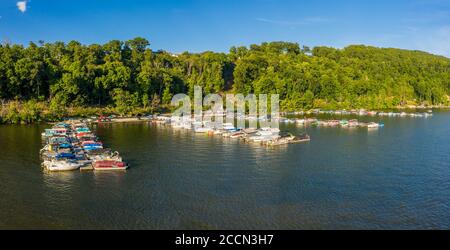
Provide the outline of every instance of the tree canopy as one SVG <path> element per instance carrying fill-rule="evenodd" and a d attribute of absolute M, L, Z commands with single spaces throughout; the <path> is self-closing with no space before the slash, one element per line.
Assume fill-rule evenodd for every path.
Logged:
<path fill-rule="evenodd" d="M 165 51 L 153 51 L 150 47 L 150 42 L 143 38 L 136 38 L 125 42 L 114 40 L 102 45 L 84 45 L 78 42 L 31 43 L 27 46 L 4 44 L 0 46 L 0 99 L 6 101 L 49 101 L 52 107 L 65 106 L 116 106 L 120 113 L 125 113 L 134 108 L 168 104 L 174 94 L 181 93 L 193 94 L 194 85 L 201 85 L 205 94 L 230 92 L 248 94 L 280 94 L 281 108 L 285 110 L 295 110 L 313 108 L 356 108 L 361 107 L 378 109 L 410 104 L 448 104 L 450 92 L 450 59 L 423 52 L 355 45 L 340 49 L 325 47 L 310 48 L 296 43 L 282 42 L 273 42 L 245 47 L 232 47 L 228 53 L 217 53 L 213 52 L 172 54 Z"/>

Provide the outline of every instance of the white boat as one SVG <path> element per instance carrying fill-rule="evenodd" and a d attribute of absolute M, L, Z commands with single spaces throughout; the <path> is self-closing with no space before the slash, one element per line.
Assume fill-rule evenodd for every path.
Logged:
<path fill-rule="evenodd" d="M 176 123 L 172 122 L 172 128 L 176 129 L 180 129 L 184 127 L 183 126 L 181 123 L 175 122 Z"/>
<path fill-rule="evenodd" d="M 195 133 L 207 133 L 211 131 L 212 131 L 212 129 L 207 127 L 197 127 L 194 129 Z"/>
<path fill-rule="evenodd" d="M 223 125 L 223 129 L 228 130 L 234 130 L 236 129 L 232 123 L 224 123 Z"/>
<path fill-rule="evenodd" d="M 368 129 L 375 129 L 379 128 L 380 125 L 378 123 L 370 122 L 372 123 L 368 123 L 367 126 Z"/>
<path fill-rule="evenodd" d="M 118 152 L 113 152 L 115 153 L 107 153 L 94 155 L 92 154 L 89 155 L 89 159 L 90 159 L 93 161 L 121 161 L 119 162 L 124 161 Z"/>
<path fill-rule="evenodd" d="M 280 132 L 280 129 L 279 128 L 275 128 L 265 127 L 267 128 L 262 128 L 258 131 L 261 132 L 266 133 L 266 134 L 270 133 L 271 134 L 275 134 Z"/>
<path fill-rule="evenodd" d="M 296 123 L 300 125 L 303 125 L 307 122 L 306 121 L 305 119 L 298 119 L 297 118 Z"/>
<path fill-rule="evenodd" d="M 52 171 L 71 171 L 76 170 L 83 166 L 86 163 L 80 163 L 72 161 L 45 161 L 44 160 L 43 165 L 47 170 Z"/>
<path fill-rule="evenodd" d="M 261 130 L 257 132 L 258 135 L 263 136 L 270 136 L 274 134 L 272 131 L 268 130 Z"/>
<path fill-rule="evenodd" d="M 278 138 L 280 138 L 279 132 L 281 131 L 277 128 L 261 128 L 261 129 L 257 131 L 255 135 L 248 138 L 250 140 L 248 141 L 259 142 L 266 142 L 278 139 Z"/>
<path fill-rule="evenodd" d="M 261 135 L 257 136 L 254 136 L 250 138 L 250 141 L 257 142 L 267 142 L 276 140 L 280 138 L 280 136 L 278 135 Z"/>
<path fill-rule="evenodd" d="M 361 116 L 366 116 L 367 115 L 367 111 L 363 109 L 362 109 L 358 111 L 358 115 Z"/>

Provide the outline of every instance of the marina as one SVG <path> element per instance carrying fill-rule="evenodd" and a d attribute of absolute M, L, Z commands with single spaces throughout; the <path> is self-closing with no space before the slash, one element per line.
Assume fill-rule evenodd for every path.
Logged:
<path fill-rule="evenodd" d="M 210 122 L 200 122 L 191 117 L 173 117 L 160 115 L 148 117 L 150 122 L 170 127 L 176 129 L 190 130 L 197 134 L 204 134 L 212 136 L 220 136 L 224 138 L 239 139 L 245 142 L 258 144 L 268 146 L 277 146 L 289 144 L 294 144 L 304 142 L 309 142 L 312 138 L 305 132 L 295 135 L 282 131 L 278 128 L 265 127 L 253 128 L 241 128 L 237 127 L 232 123 Z M 325 128 L 329 127 L 352 128 L 364 128 L 370 130 L 374 130 L 385 127 L 383 122 L 363 122 L 356 119 L 346 120 L 322 120 L 314 117 L 308 118 L 287 118 L 283 117 L 275 120 L 279 124 L 293 124 L 299 127 L 321 127 Z M 268 119 L 254 118 L 258 121 L 267 121 Z M 242 118 L 247 121 L 253 119 L 250 117 Z"/>
<path fill-rule="evenodd" d="M 111 147 L 118 151 L 131 167 L 129 171 L 44 171 L 39 167 L 42 162 L 38 152 L 42 147 L 41 133 L 50 127 L 46 124 L 26 125 L 3 125 L 0 131 L 3 152 L 0 156 L 1 196 L 4 204 L 0 212 L 0 221 L 5 228 L 52 229 L 297 229 L 444 229 L 450 226 L 448 218 L 450 201 L 448 193 L 450 176 L 449 139 L 450 112 L 434 110 L 433 119 L 420 119 L 361 117 L 360 122 L 383 122 L 386 128 L 375 130 L 364 128 L 346 129 L 338 127 L 310 126 L 299 126 L 295 123 L 280 123 L 280 134 L 289 133 L 299 136 L 306 131 L 312 141 L 271 147 L 206 133 L 195 133 L 191 130 L 173 127 L 168 123 L 157 123 L 156 119 L 131 122 L 88 123 L 88 127 L 101 141 L 104 147 Z M 340 119 L 318 114 L 318 120 Z"/>
<path fill-rule="evenodd" d="M 336 120 L 337 119 L 330 120 L 323 120 L 316 118 L 294 119 L 289 119 L 285 118 L 280 122 L 287 123 L 294 123 L 299 126 L 309 126 L 330 127 L 353 128 L 359 128 L 376 129 L 384 127 L 384 123 L 380 122 L 363 122 L 356 119 L 346 120 L 348 119 Z"/>
<path fill-rule="evenodd" d="M 259 127 L 258 129 L 254 128 L 247 129 L 235 127 L 233 123 L 195 122 L 192 117 L 185 118 L 175 117 L 171 117 L 167 115 L 150 115 L 143 118 L 144 120 L 178 129 L 192 130 L 194 133 L 221 136 L 225 138 L 240 139 L 246 142 L 255 143 L 268 146 L 276 146 L 294 143 L 307 142 L 311 140 L 307 133 L 302 133 L 298 135 L 287 134 L 277 128 Z M 290 124 L 305 128 L 310 127 L 333 128 L 353 129 L 360 128 L 371 130 L 377 130 L 385 127 L 384 122 L 378 121 L 362 121 L 358 119 L 345 119 L 343 118 L 337 119 L 337 117 L 346 115 L 351 116 L 369 117 L 382 119 L 385 118 L 429 118 L 433 116 L 433 110 L 428 110 L 425 112 L 388 112 L 360 110 L 344 111 L 334 111 L 312 110 L 305 112 L 285 112 L 281 113 L 282 117 L 273 120 L 281 124 Z M 247 121 L 269 121 L 267 117 L 258 118 L 254 117 L 245 117 L 237 115 L 236 118 Z M 321 119 L 315 116 L 323 116 L 325 115 L 332 116 L 334 119 Z"/>
<path fill-rule="evenodd" d="M 193 117 L 173 117 L 169 115 L 147 115 L 139 118 L 93 117 L 85 120 L 76 119 L 54 125 L 51 129 L 46 129 L 42 136 L 45 146 L 41 149 L 42 165 L 46 170 L 53 171 L 92 170 L 100 171 L 123 170 L 128 168 L 118 153 L 103 147 L 103 143 L 93 134 L 87 124 L 147 122 L 168 126 L 175 129 L 189 130 L 196 134 L 204 134 L 210 136 L 219 136 L 225 138 L 242 140 L 243 142 L 262 145 L 270 147 L 291 144 L 310 142 L 311 138 L 305 131 L 296 135 L 283 131 L 278 128 L 265 127 L 253 128 L 237 128 L 234 123 L 196 121 Z M 331 111 L 313 110 L 306 112 L 284 112 L 282 117 L 274 120 L 281 124 L 290 124 L 300 127 L 340 128 L 347 129 L 364 128 L 368 130 L 378 130 L 386 125 L 382 122 L 364 122 L 357 119 L 319 119 L 313 115 L 331 115 L 335 117 L 341 115 L 351 115 L 375 117 L 395 117 L 399 118 L 410 117 L 421 117 L 428 118 L 433 116 L 433 112 L 429 110 L 423 113 L 389 112 L 383 112 L 359 110 L 345 111 Z M 237 119 L 262 121 L 268 121 L 268 117 L 258 118 L 237 116 Z M 287 118 L 291 116 L 302 116 L 302 118 Z"/>
<path fill-rule="evenodd" d="M 62 122 L 55 125 L 50 129 L 46 129 L 42 136 L 42 140 L 45 145 L 40 151 L 40 155 L 42 160 L 42 167 L 48 171 L 68 171 L 79 170 L 112 171 L 128 169 L 127 163 L 123 162 L 118 152 L 113 152 L 111 149 L 105 148 L 103 144 L 91 130 L 86 123 L 72 121 L 67 122 Z"/>
<path fill-rule="evenodd" d="M 282 112 L 281 114 L 285 116 L 288 115 L 318 115 L 320 114 L 345 116 L 346 115 L 366 116 L 373 117 L 399 117 L 406 118 L 404 117 L 415 118 L 427 118 L 433 116 L 433 111 L 430 109 L 421 109 L 421 112 L 389 111 L 374 111 L 362 109 L 346 110 L 325 110 L 316 109 L 312 110 L 293 112 Z"/>
<path fill-rule="evenodd" d="M 250 143 L 258 144 L 266 146 L 277 146 L 295 143 L 311 141 L 309 135 L 305 134 L 301 134 L 297 136 L 282 131 L 278 128 L 267 127 L 253 128 L 238 128 L 232 123 L 210 122 L 204 122 L 196 121 L 192 118 L 161 116 L 155 116 L 150 120 L 154 123 L 172 127 L 174 129 L 178 129 L 189 130 L 196 134 L 203 134 L 211 136 L 219 136 L 224 138 L 237 139 Z"/>
<path fill-rule="evenodd" d="M 450 10 L 450 0 L 336 1 L 248 0 L 244 1 L 202 0 L 174 1 L 62 1 L 2 0 L 0 6 L 0 230 L 49 230 L 48 237 L 39 233 L 39 243 L 48 247 L 51 240 L 60 236 L 54 230 L 88 230 L 91 239 L 97 230 L 150 230 L 149 236 L 110 241 L 116 246 L 140 243 L 159 248 L 284 248 L 303 246 L 305 238 L 313 244 L 361 246 L 363 242 L 387 245 L 380 236 L 354 237 L 331 232 L 318 240 L 305 236 L 304 230 L 450 230 Z M 391 237 L 401 244 L 436 243 L 442 236 L 409 237 L 404 233 Z M 17 238 L 7 237 L 14 244 L 25 238 L 19 232 Z M 71 241 L 85 245 L 84 241 L 67 234 Z M 97 239 L 98 245 L 106 246 L 106 239 Z"/>

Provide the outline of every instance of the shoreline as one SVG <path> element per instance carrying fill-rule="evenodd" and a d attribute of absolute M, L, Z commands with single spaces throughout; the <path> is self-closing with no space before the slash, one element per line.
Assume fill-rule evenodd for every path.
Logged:
<path fill-rule="evenodd" d="M 422 112 L 403 112 L 407 109 L 399 109 L 406 115 L 399 115 L 402 113 L 392 113 L 395 115 L 389 115 L 383 111 L 372 111 L 361 109 L 365 111 L 365 113 L 359 113 L 360 110 L 355 110 L 351 113 L 349 110 L 348 113 L 342 113 L 342 110 L 324 110 L 291 112 L 280 112 L 280 119 L 287 119 L 287 116 L 311 116 L 313 117 L 317 115 L 347 116 L 370 117 L 388 117 L 407 118 L 416 117 L 413 115 L 417 114 L 418 115 L 431 112 L 424 112 L 424 110 L 432 110 L 429 108 L 421 108 Z M 158 115 L 152 115 L 152 117 L 116 117 L 112 118 L 108 121 L 102 121 L 94 120 L 91 118 L 68 118 L 69 120 L 81 122 L 87 122 L 95 124 L 109 124 L 132 123 L 153 123 L 157 121 L 156 117 L 171 117 L 171 113 L 165 113 Z M 43 122 L 49 124 L 56 124 L 59 122 Z M 450 107 L 443 107 L 438 110 L 450 109 Z M 431 109 L 437 109 L 436 107 Z M 372 113 L 375 112 L 376 114 Z"/>
<path fill-rule="evenodd" d="M 418 110 L 424 112 L 430 110 L 436 110 L 440 111 L 445 110 L 450 110 L 450 106 L 403 106 L 405 107 L 400 107 L 381 110 L 373 110 L 361 108 L 357 109 L 340 109 L 336 110 L 322 109 L 314 109 L 299 111 L 284 111 L 280 112 L 281 118 L 286 118 L 286 116 L 297 115 L 325 115 L 323 114 L 342 116 L 349 115 L 353 115 L 365 117 L 373 117 L 372 113 L 381 113 L 389 111 L 399 111 L 404 112 L 408 114 L 413 113 L 419 113 L 417 112 L 405 112 L 408 110 Z M 82 121 L 88 120 L 92 123 L 112 124 L 113 123 L 130 123 L 151 122 L 152 120 L 145 116 L 141 117 L 134 116 L 114 117 L 110 118 L 111 121 L 97 122 L 99 121 L 91 121 L 99 117 L 94 115 L 90 117 L 70 116 L 70 115 L 62 119 L 63 120 L 67 120 L 66 119 Z M 61 119 L 57 120 L 51 119 L 53 121 L 47 120 L 36 121 L 28 123 L 10 123 L 6 122 L 2 123 L 2 120 L 0 116 L 0 125 L 16 125 L 20 124 L 22 125 L 45 124 L 56 124 L 61 121 Z M 163 113 L 157 115 L 164 116 L 171 116 L 171 113 Z M 365 112 L 365 114 L 361 114 L 358 112 Z"/>

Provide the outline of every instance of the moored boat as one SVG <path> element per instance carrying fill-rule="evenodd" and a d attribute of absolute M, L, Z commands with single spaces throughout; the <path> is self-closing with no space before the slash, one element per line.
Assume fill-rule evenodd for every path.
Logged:
<path fill-rule="evenodd" d="M 52 171 L 71 171 L 76 170 L 83 166 L 85 163 L 76 162 L 76 161 L 57 160 L 53 160 L 51 161 L 45 161 L 44 160 L 43 165 L 47 170 Z"/>
<path fill-rule="evenodd" d="M 296 136 L 291 140 L 288 142 L 293 143 L 298 143 L 309 142 L 311 139 L 309 135 L 307 134 L 301 134 L 303 135 Z"/>
<path fill-rule="evenodd" d="M 100 162 L 97 168 L 104 169 L 123 169 L 126 164 L 122 162 L 122 159 L 117 152 L 112 153 L 111 151 L 103 148 L 103 143 L 99 141 L 86 124 L 82 123 L 59 123 L 51 129 L 46 131 L 43 135 L 46 145 L 41 149 L 40 154 L 43 161 L 42 165 L 49 171 L 69 171 L 84 168 L 88 164 L 92 165 L 92 162 Z M 111 162 L 109 165 L 104 162 Z"/>
<path fill-rule="evenodd" d="M 379 123 L 371 122 L 367 124 L 367 128 L 370 129 L 377 129 L 385 126 L 383 125 L 385 124 Z"/>
<path fill-rule="evenodd" d="M 213 128 L 203 127 L 196 127 L 194 130 L 195 133 L 207 133 L 213 130 L 211 129 Z"/>
<path fill-rule="evenodd" d="M 99 171 L 125 170 L 128 168 L 127 164 L 121 161 L 105 160 L 101 161 L 97 161 L 93 163 L 93 166 L 94 170 Z"/>
<path fill-rule="evenodd" d="M 241 131 L 239 131 L 231 133 L 229 137 L 232 138 L 243 138 L 245 135 L 245 133 Z"/>

